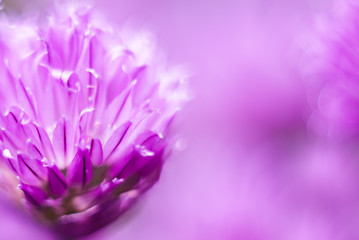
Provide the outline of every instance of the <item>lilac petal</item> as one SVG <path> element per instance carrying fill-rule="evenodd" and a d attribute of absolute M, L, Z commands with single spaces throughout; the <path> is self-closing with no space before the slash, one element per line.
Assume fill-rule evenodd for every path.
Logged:
<path fill-rule="evenodd" d="M 17 156 L 20 174 L 19 175 L 22 180 L 30 184 L 36 184 L 38 185 L 42 183 L 46 178 L 46 170 L 43 166 L 42 162 L 39 160 L 35 159 L 31 159 L 27 156 L 24 154 L 18 154 Z"/>
<path fill-rule="evenodd" d="M 93 108 L 90 108 L 83 110 L 80 115 L 79 125 L 78 127 L 80 131 L 80 134 L 81 136 L 85 136 L 89 128 L 89 127 L 93 113 L 94 109 Z"/>
<path fill-rule="evenodd" d="M 26 112 L 28 113 L 32 113 L 32 114 L 34 118 L 32 119 L 37 119 L 37 106 L 32 93 L 31 92 L 29 88 L 25 87 L 23 82 L 20 78 L 19 81 L 19 92 L 18 90 L 20 102 L 22 102 Z"/>
<path fill-rule="evenodd" d="M 33 90 L 36 94 L 37 103 L 38 105 L 38 109 L 42 109 L 38 113 L 42 124 L 43 122 L 43 126 L 52 126 L 56 120 L 62 116 L 60 115 L 61 109 L 57 106 L 60 104 L 57 98 L 57 93 L 54 86 L 56 84 L 55 81 L 48 81 L 49 70 L 44 66 L 41 65 L 37 67 L 37 71 L 39 75 L 39 80 L 37 83 L 38 86 Z"/>
<path fill-rule="evenodd" d="M 63 175 L 57 167 L 57 166 L 53 164 L 48 166 L 47 165 L 48 175 L 48 182 L 50 191 L 53 195 L 57 197 L 61 197 L 66 191 L 67 189 L 67 185 L 66 180 Z"/>
<path fill-rule="evenodd" d="M 107 81 L 106 92 L 106 102 L 107 104 L 111 103 L 114 99 L 116 97 L 123 93 L 125 89 L 129 86 L 129 84 L 132 80 L 126 69 L 128 64 L 127 62 L 132 60 L 135 58 L 134 53 L 127 49 L 123 49 L 121 54 L 111 58 L 111 69 L 105 72 L 104 79 L 105 77 Z"/>
<path fill-rule="evenodd" d="M 27 151 L 29 155 L 36 159 L 43 159 L 43 156 L 41 152 L 35 145 L 30 142 L 32 141 L 28 141 L 27 144 Z"/>
<path fill-rule="evenodd" d="M 126 134 L 132 124 L 132 122 L 126 122 L 126 123 L 122 125 L 117 129 L 115 131 L 106 143 L 104 147 L 104 159 L 105 161 L 109 159 L 111 156 L 118 148 Z"/>
<path fill-rule="evenodd" d="M 71 74 L 68 78 L 67 80 L 66 78 L 66 86 L 68 90 L 74 93 L 78 93 L 79 92 L 81 88 L 80 83 L 81 85 L 78 75 L 75 73 L 71 73 Z"/>
<path fill-rule="evenodd" d="M 23 124 L 19 123 L 19 125 L 18 123 L 15 129 L 14 134 L 17 138 L 19 142 L 20 140 L 22 143 L 26 143 L 26 141 L 28 138 L 27 134 L 25 130 L 25 128 Z"/>
<path fill-rule="evenodd" d="M 45 41 L 44 42 L 47 49 L 47 60 L 49 67 L 58 68 L 62 68 L 62 64 L 60 56 L 58 56 L 57 52 L 51 46 L 49 42 Z"/>
<path fill-rule="evenodd" d="M 103 155 L 102 144 L 100 140 L 98 139 L 93 139 L 91 140 L 90 151 L 90 158 L 93 165 L 97 166 L 101 164 L 103 160 Z"/>
<path fill-rule="evenodd" d="M 48 103 L 54 103 L 48 107 L 53 108 L 55 117 L 52 118 L 53 121 L 56 121 L 63 116 L 65 116 L 70 119 L 73 119 L 73 110 L 77 103 L 73 101 L 77 99 L 74 94 L 70 94 L 75 92 L 69 90 L 66 85 L 61 79 L 64 73 L 61 69 L 49 69 L 51 74 L 51 78 L 50 82 L 54 82 L 49 90 L 51 93 L 49 97 L 53 98 Z M 66 73 L 70 71 L 65 71 Z"/>
<path fill-rule="evenodd" d="M 13 118 L 17 121 L 15 122 L 19 122 L 24 119 L 29 119 L 29 117 L 25 114 L 23 110 L 18 107 L 14 106 L 12 106 L 9 111 L 9 115 L 11 113 Z"/>
<path fill-rule="evenodd" d="M 23 143 L 27 138 L 27 136 L 23 126 L 22 123 L 28 121 L 28 117 L 27 115 L 23 113 L 23 111 L 16 107 L 12 107 L 8 113 L 4 116 L 1 117 L 2 123 L 4 127 L 5 125 L 5 130 L 9 133 L 15 135 L 17 139 L 22 141 Z"/>
<path fill-rule="evenodd" d="M 129 177 L 138 171 L 151 161 L 152 161 L 156 158 L 153 156 L 142 156 L 141 154 L 137 153 L 130 159 L 126 165 L 117 175 L 118 178 L 127 178 Z"/>
<path fill-rule="evenodd" d="M 16 106 L 12 106 L 11 108 L 10 106 L 10 111 L 17 115 L 19 120 L 19 122 L 27 122 L 32 119 L 28 116 L 29 115 L 25 113 L 23 109 Z"/>
<path fill-rule="evenodd" d="M 157 90 L 158 88 L 158 84 L 153 84 L 155 85 L 148 84 L 148 83 L 145 78 L 148 71 L 147 70 L 148 66 L 144 65 L 134 68 L 131 74 L 132 75 L 132 79 L 134 79 L 139 80 L 136 82 L 138 82 L 134 91 L 132 100 L 135 105 L 138 106 L 142 103 L 146 101 L 148 99 L 152 99 L 154 94 Z"/>
<path fill-rule="evenodd" d="M 43 204 L 47 197 L 45 193 L 42 189 L 32 186 L 26 184 L 22 182 L 21 181 L 18 187 L 18 188 L 23 191 L 26 199 L 29 203 L 37 207 L 41 206 Z"/>
<path fill-rule="evenodd" d="M 17 139 L 15 135 L 8 131 L 4 129 L 2 129 L 1 131 L 0 129 L 0 134 L 3 141 L 5 147 L 9 149 L 12 154 L 16 154 L 16 152 L 20 150 L 25 149 L 25 146 L 24 141 L 20 141 L 24 139 Z"/>
<path fill-rule="evenodd" d="M 70 184 L 80 186 L 83 188 L 91 181 L 92 175 L 92 165 L 88 149 L 81 149 L 79 148 L 74 158 L 69 166 L 67 176 L 69 180 Z"/>
<path fill-rule="evenodd" d="M 166 143 L 158 134 L 154 133 L 150 133 L 148 137 L 145 138 L 141 144 L 141 146 L 145 148 L 145 149 L 149 149 L 157 155 L 161 155 L 164 150 L 166 146 Z"/>
<path fill-rule="evenodd" d="M 102 81 L 98 81 L 96 86 L 96 90 L 93 102 L 94 109 L 93 116 L 91 120 L 91 124 L 93 124 L 97 121 L 101 123 L 103 123 L 102 122 L 104 118 L 104 112 L 107 105 L 106 104 L 106 91 L 105 86 L 106 86 Z"/>
<path fill-rule="evenodd" d="M 54 131 L 52 140 L 53 146 L 56 156 L 56 161 L 60 168 L 64 168 L 68 163 L 68 160 L 72 158 L 73 157 L 74 139 L 74 132 L 73 128 L 69 122 L 69 121 L 63 118 L 59 121 L 58 121 Z"/>
<path fill-rule="evenodd" d="M 31 139 L 33 144 L 39 149 L 43 156 L 50 160 L 55 160 L 54 151 L 49 137 L 44 129 L 31 122 L 25 125 L 24 124 L 24 129 L 27 135 Z"/>
<path fill-rule="evenodd" d="M 136 153 L 137 152 L 133 149 L 131 149 L 127 151 L 127 153 L 118 158 L 115 162 L 111 164 L 111 168 L 110 168 L 108 173 L 107 174 L 107 179 L 111 179 L 118 178 L 119 173 L 124 169 L 133 158 Z"/>
<path fill-rule="evenodd" d="M 146 70 L 147 70 L 148 66 L 144 65 L 140 65 L 142 66 L 137 67 L 132 71 L 130 75 L 131 75 L 131 79 L 139 79 L 141 75 L 145 74 Z"/>
<path fill-rule="evenodd" d="M 12 98 L 16 99 L 17 95 L 16 84 L 16 80 L 12 73 L 11 72 L 8 65 L 8 61 L 4 61 L 6 70 L 5 69 L 7 77 L 5 79 L 9 80 L 7 86 L 11 86 L 10 87 L 6 93 L 6 96 L 10 98 L 10 99 Z"/>
<path fill-rule="evenodd" d="M 110 103 L 123 92 L 128 86 L 130 82 L 131 81 L 129 76 L 123 71 L 122 67 L 123 63 L 123 59 L 119 58 L 121 59 L 117 59 L 112 63 L 115 72 L 111 74 L 112 73 L 108 74 L 108 83 L 106 89 L 106 103 Z"/>
<path fill-rule="evenodd" d="M 7 130 L 12 132 L 15 131 L 17 125 L 19 120 L 18 117 L 19 116 L 16 116 L 13 112 L 9 112 L 8 114 L 3 117 L 4 122 Z"/>
<path fill-rule="evenodd" d="M 122 119 L 129 119 L 129 114 L 127 110 L 126 112 L 126 104 L 131 102 L 127 100 L 129 99 L 135 85 L 136 85 L 136 81 L 132 81 L 127 88 L 122 91 L 107 107 L 104 113 L 103 114 L 103 120 L 108 121 L 108 123 L 112 126 L 113 126 L 118 122 L 120 122 L 122 116 Z"/>
<path fill-rule="evenodd" d="M 152 171 L 152 168 L 156 168 L 162 161 L 162 155 L 165 148 L 164 141 L 156 134 L 152 134 L 144 140 L 142 144 L 136 146 L 136 152 L 133 156 L 127 163 L 126 165 L 117 175 L 118 178 L 126 178 L 136 173 L 137 172 L 141 171 L 147 167 L 150 172 Z"/>

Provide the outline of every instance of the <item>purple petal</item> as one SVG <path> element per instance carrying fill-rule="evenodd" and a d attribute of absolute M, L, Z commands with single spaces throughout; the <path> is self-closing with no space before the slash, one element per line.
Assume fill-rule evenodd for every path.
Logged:
<path fill-rule="evenodd" d="M 83 188 L 91 181 L 92 175 L 92 165 L 88 149 L 81 149 L 79 148 L 74 158 L 69 166 L 67 175 L 70 183 L 75 185 L 80 186 Z"/>
<path fill-rule="evenodd" d="M 54 149 L 56 156 L 56 161 L 60 168 L 64 168 L 68 163 L 69 159 L 73 158 L 74 138 L 74 132 L 73 128 L 69 122 L 69 121 L 63 118 L 59 121 L 58 121 L 55 129 L 53 135 L 52 141 Z"/>
<path fill-rule="evenodd" d="M 24 181 L 30 184 L 41 184 L 46 178 L 46 170 L 43 166 L 42 162 L 39 160 L 30 158 L 24 154 L 18 154 L 17 158 L 18 160 L 19 167 L 20 173 L 20 178 Z"/>
<path fill-rule="evenodd" d="M 29 88 L 26 87 L 21 79 L 19 79 L 19 84 L 20 88 L 18 92 L 19 93 L 20 103 L 21 101 L 24 107 L 25 107 L 25 111 L 28 113 L 32 113 L 33 119 L 37 119 L 37 106 L 33 96 Z"/>
<path fill-rule="evenodd" d="M 23 110 L 16 106 L 12 106 L 11 108 L 10 106 L 10 111 L 8 112 L 11 112 L 15 117 L 19 123 L 23 121 L 29 121 L 30 119 L 30 118 Z"/>
<path fill-rule="evenodd" d="M 100 140 L 98 139 L 93 139 L 91 140 L 90 151 L 90 158 L 93 165 L 97 166 L 101 164 L 103 160 L 103 155 L 102 144 Z"/>
<path fill-rule="evenodd" d="M 122 125 L 117 129 L 115 131 L 106 143 L 104 147 L 104 159 L 105 161 L 109 159 L 111 156 L 118 148 L 126 134 L 132 124 L 132 122 L 126 122 L 126 123 Z"/>
<path fill-rule="evenodd" d="M 47 196 L 46 195 L 44 191 L 39 188 L 32 186 L 26 184 L 22 182 L 21 181 L 18 187 L 18 188 L 23 191 L 26 199 L 29 203 L 37 207 L 41 206 L 44 201 L 45 201 Z"/>
<path fill-rule="evenodd" d="M 103 114 L 103 121 L 107 121 L 113 127 L 116 123 L 121 122 L 121 119 L 129 119 L 129 110 L 126 109 L 126 105 L 131 102 L 128 100 L 136 83 L 136 81 L 132 81 L 126 89 L 125 89 L 116 97 L 112 101 L 107 107 L 104 113 Z"/>
<path fill-rule="evenodd" d="M 25 144 L 27 139 L 28 139 L 27 133 L 26 133 L 24 125 L 21 123 L 19 123 L 19 125 L 18 123 L 14 132 L 14 134 L 17 138 L 19 142 L 20 141 L 24 144 Z"/>
<path fill-rule="evenodd" d="M 5 115 L 3 119 L 5 123 L 6 129 L 9 131 L 15 131 L 17 125 L 19 120 L 18 116 L 17 116 L 12 112 L 10 112 L 6 115 Z"/>
<path fill-rule="evenodd" d="M 156 134 L 152 134 L 144 140 L 142 144 L 136 146 L 136 151 L 133 156 L 121 170 L 117 175 L 118 178 L 126 178 L 136 173 L 136 172 L 140 172 L 144 171 L 147 173 L 151 172 L 160 165 L 162 161 L 162 157 L 165 147 L 165 142 Z"/>
<path fill-rule="evenodd" d="M 59 170 L 56 165 L 53 164 L 47 167 L 48 173 L 48 180 L 49 188 L 52 194 L 56 196 L 56 197 L 60 197 L 61 196 L 66 192 L 67 186 L 66 180 L 63 175 Z"/>
<path fill-rule="evenodd" d="M 32 144 L 33 144 L 39 149 L 43 156 L 50 160 L 55 160 L 54 151 L 50 140 L 45 130 L 42 128 L 31 122 L 25 125 L 24 124 L 24 129 L 27 135 L 32 140 Z"/>
<path fill-rule="evenodd" d="M 4 129 L 2 129 L 1 131 L 0 129 L 1 137 L 2 139 L 5 147 L 9 149 L 11 153 L 15 155 L 17 152 L 17 151 L 25 149 L 25 146 L 24 139 L 17 139 L 15 135 L 8 131 Z"/>
<path fill-rule="evenodd" d="M 43 159 L 43 156 L 41 152 L 35 145 L 30 142 L 32 141 L 28 141 L 27 144 L 27 151 L 29 155 L 36 159 Z"/>
<path fill-rule="evenodd" d="M 8 149 L 4 149 L 6 150 L 3 150 L 2 156 L 11 170 L 14 171 L 15 174 L 19 174 L 19 168 L 17 160 L 13 157 L 12 158 L 10 151 Z"/>
<path fill-rule="evenodd" d="M 79 92 L 81 88 L 80 83 L 81 85 L 78 75 L 75 73 L 71 73 L 71 74 L 68 78 L 67 80 L 66 78 L 66 86 L 68 90 L 74 93 L 78 93 Z"/>
<path fill-rule="evenodd" d="M 142 156 L 141 154 L 137 153 L 130 159 L 130 160 L 126 165 L 117 175 L 118 178 L 127 178 L 138 171 L 145 166 L 151 161 L 154 161 L 155 157 L 153 156 Z"/>
<path fill-rule="evenodd" d="M 164 149 L 166 145 L 165 141 L 156 133 L 149 131 L 148 131 L 139 136 L 136 140 L 136 142 L 139 142 L 139 145 L 145 147 L 143 148 L 149 149 L 157 154 L 157 155 L 161 153 Z"/>
<path fill-rule="evenodd" d="M 92 108 L 88 108 L 84 110 L 83 110 L 80 115 L 80 118 L 78 126 L 80 133 L 81 136 L 86 136 L 89 126 L 91 122 L 92 117 L 94 109 Z"/>
<path fill-rule="evenodd" d="M 111 164 L 111 168 L 110 168 L 108 173 L 107 174 L 107 179 L 111 179 L 118 178 L 119 173 L 120 173 L 133 158 L 136 153 L 136 151 L 135 150 L 131 148 L 132 149 L 128 150 L 126 154 L 118 158 L 115 162 Z"/>

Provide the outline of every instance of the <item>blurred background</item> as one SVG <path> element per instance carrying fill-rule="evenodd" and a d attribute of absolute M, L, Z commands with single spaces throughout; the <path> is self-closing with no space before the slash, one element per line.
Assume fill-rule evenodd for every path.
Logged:
<path fill-rule="evenodd" d="M 169 0 L 131 0 L 99 0 L 93 2 L 98 13 L 103 16 L 116 27 L 130 26 L 135 29 L 152 31 L 160 48 L 166 53 L 170 65 L 186 65 L 191 71 L 190 85 L 193 97 L 178 117 L 174 129 L 181 137 L 176 150 L 166 164 L 159 182 L 127 213 L 119 220 L 87 239 L 126 239 L 147 240 L 176 239 L 197 240 L 201 239 L 248 240 L 304 240 L 359 239 L 359 194 L 358 181 L 359 165 L 353 153 L 353 146 L 346 148 L 313 136 L 306 128 L 312 111 L 307 99 L 306 87 L 300 70 L 304 64 L 302 44 L 323 16 L 335 10 L 332 0 L 197 0 L 193 1 Z M 25 16 L 46 7 L 48 1 L 3 0 L 4 11 Z"/>

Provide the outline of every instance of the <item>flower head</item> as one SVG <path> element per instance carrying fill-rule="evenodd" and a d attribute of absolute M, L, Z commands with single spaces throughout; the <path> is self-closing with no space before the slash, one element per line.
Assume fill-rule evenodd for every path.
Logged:
<path fill-rule="evenodd" d="M 153 45 L 142 35 L 133 37 L 119 36 L 110 29 L 104 28 L 104 24 L 93 20 L 89 8 L 72 8 L 67 5 L 64 11 L 57 11 L 48 17 L 48 22 L 39 26 L 27 23 L 10 24 L 2 23 L 0 37 L 0 120 L 1 180 L 7 183 L 4 188 L 6 193 L 25 205 L 29 212 L 41 221 L 46 222 L 70 236 L 78 236 L 90 233 L 113 221 L 132 204 L 134 200 L 158 180 L 168 144 L 167 128 L 186 97 L 182 72 L 175 69 L 167 69 L 156 56 L 153 51 Z"/>

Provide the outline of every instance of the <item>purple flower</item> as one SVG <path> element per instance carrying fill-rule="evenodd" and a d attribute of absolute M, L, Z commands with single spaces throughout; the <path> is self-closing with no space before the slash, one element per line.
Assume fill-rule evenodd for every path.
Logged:
<path fill-rule="evenodd" d="M 29 23 L 10 24 L 4 20 L 0 28 L 0 109 L 2 113 L 0 119 L 0 139 L 2 182 L 5 187 L 3 192 L 11 198 L 20 203 L 37 219 L 48 224 L 64 234 L 73 237 L 89 234 L 113 221 L 129 208 L 138 197 L 158 180 L 164 160 L 167 156 L 169 143 L 168 128 L 175 114 L 186 99 L 186 95 L 183 71 L 176 69 L 169 69 L 164 66 L 159 56 L 154 53 L 154 47 L 144 34 L 124 34 L 120 36 L 105 25 L 93 18 L 88 8 L 76 8 L 69 6 L 62 6 L 65 10 L 50 14 L 47 22 L 38 25 Z"/>

